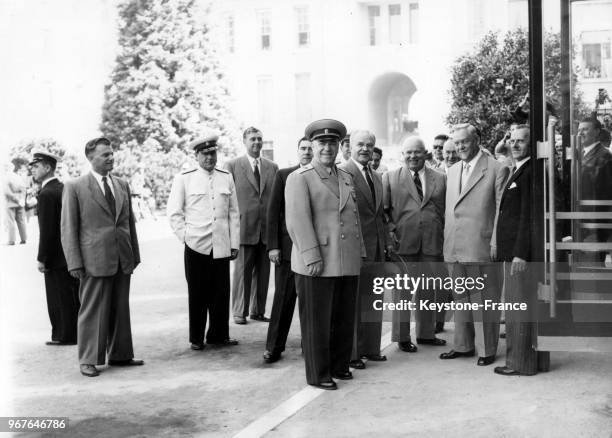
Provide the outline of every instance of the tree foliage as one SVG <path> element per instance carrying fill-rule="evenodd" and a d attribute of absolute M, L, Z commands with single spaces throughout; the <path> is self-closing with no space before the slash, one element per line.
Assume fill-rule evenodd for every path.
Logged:
<path fill-rule="evenodd" d="M 206 20 L 210 5 L 193 0 L 124 0 L 119 6 L 119 53 L 105 92 L 101 130 L 117 148 L 116 172 L 128 177 L 136 169 L 143 170 L 159 205 L 165 203 L 172 175 L 178 172 L 191 153 L 185 150 L 186 144 L 196 136 L 211 132 L 220 134 L 221 155 L 232 156 L 240 129 L 229 109 L 229 94 Z"/>
<path fill-rule="evenodd" d="M 512 114 L 529 90 L 529 57 L 528 34 L 525 29 L 520 28 L 508 32 L 502 36 L 495 32 L 488 33 L 479 42 L 473 51 L 458 58 L 453 65 L 450 91 L 451 109 L 446 122 L 452 124 L 469 122 L 478 126 L 481 132 L 483 145 L 491 149 L 503 137 L 512 120 Z M 561 100 L 560 90 L 561 70 L 560 34 L 546 33 L 544 38 L 545 76 L 545 89 L 547 100 L 559 111 Z M 587 113 L 580 91 L 574 86 L 574 107 L 577 116 Z"/>

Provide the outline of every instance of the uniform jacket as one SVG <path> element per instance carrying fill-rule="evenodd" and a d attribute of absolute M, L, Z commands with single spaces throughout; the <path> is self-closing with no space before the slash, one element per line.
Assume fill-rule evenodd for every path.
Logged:
<path fill-rule="evenodd" d="M 376 203 L 374 204 L 369 186 L 361 171 L 351 158 L 345 163 L 339 166 L 352 175 L 360 218 L 361 228 L 363 238 L 366 251 L 366 261 L 385 261 L 384 252 L 386 248 L 387 229 L 386 229 L 383 205 L 382 182 L 382 176 L 376 172 L 370 171 L 375 190 Z"/>
<path fill-rule="evenodd" d="M 224 163 L 226 168 L 233 176 L 235 183 L 240 213 L 240 243 L 244 245 L 254 245 L 260 242 L 267 243 L 266 230 L 266 211 L 275 174 L 278 170 L 278 165 L 260 156 L 260 187 L 257 187 L 255 177 L 248 157 L 244 155 Z"/>
<path fill-rule="evenodd" d="M 232 177 L 229 172 L 216 168 L 211 176 L 200 167 L 177 175 L 173 182 L 167 205 L 167 214 L 171 227 L 179 240 L 195 251 L 198 251 L 206 234 L 212 232 L 212 253 L 214 259 L 230 257 L 232 248 L 240 249 L 240 216 L 235 185 Z"/>
<path fill-rule="evenodd" d="M 327 169 L 318 164 L 311 164 L 290 174 L 287 180 L 285 191 L 286 213 L 287 228 L 293 242 L 291 265 L 293 271 L 302 275 L 308 275 L 307 265 L 319 261 L 323 262 L 322 277 L 356 276 L 360 274 L 361 258 L 366 256 L 361 230 L 356 198 L 351 175 L 342 169 L 337 169 L 337 176 L 328 174 Z"/>
<path fill-rule="evenodd" d="M 54 178 L 45 184 L 38 194 L 38 218 L 40 234 L 37 260 L 45 265 L 46 269 L 61 269 L 67 266 L 61 243 L 61 216 L 63 184 L 58 179 Z"/>
<path fill-rule="evenodd" d="M 462 192 L 460 194 L 460 181 L 463 168 L 461 161 L 448 169 L 446 199 L 444 233 L 444 258 L 446 262 L 463 262 L 486 263 L 490 262 L 490 251 L 492 246 L 496 246 L 496 235 L 497 213 L 510 168 L 498 162 L 489 154 L 482 153 L 479 159 L 474 165 L 472 172 Z"/>
<path fill-rule="evenodd" d="M 291 256 L 292 242 L 286 227 L 285 212 L 285 199 L 284 195 L 287 178 L 289 174 L 298 169 L 299 166 L 280 169 L 276 174 L 272 187 L 267 210 L 267 246 L 268 250 L 277 249 L 281 250 L 281 258 L 285 261 L 291 261 Z"/>
<path fill-rule="evenodd" d="M 124 274 L 130 274 L 140 261 L 139 249 L 128 183 L 111 175 L 115 199 L 116 214 L 114 218 L 105 197 L 94 176 L 89 173 L 76 179 L 65 183 L 62 202 L 61 227 L 61 239 L 69 271 L 83 267 L 87 274 L 95 277 L 115 275 L 120 268 Z"/>
<path fill-rule="evenodd" d="M 531 158 L 511 175 L 503 193 L 499 209 L 497 228 L 497 251 L 499 260 L 510 262 L 515 256 L 527 261 L 531 261 L 531 238 L 530 234 L 531 220 Z"/>
<path fill-rule="evenodd" d="M 421 252 L 426 255 L 437 256 L 442 255 L 444 239 L 444 224 L 446 185 L 446 176 L 440 172 L 425 166 L 425 193 L 421 202 L 410 171 L 405 165 L 403 167 L 387 172 L 383 177 L 384 206 L 389 218 L 389 230 L 394 232 L 396 237 L 399 241 L 398 253 L 404 255 L 413 255 Z"/>

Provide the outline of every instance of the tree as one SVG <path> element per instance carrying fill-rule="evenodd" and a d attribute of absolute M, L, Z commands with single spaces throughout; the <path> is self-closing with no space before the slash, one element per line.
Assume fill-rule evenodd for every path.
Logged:
<path fill-rule="evenodd" d="M 220 134 L 221 156 L 233 156 L 240 129 L 229 109 L 229 94 L 206 20 L 211 5 L 191 0 L 124 0 L 119 6 L 119 53 L 105 92 L 101 130 L 117 148 L 115 172 L 128 177 L 135 170 L 143 170 L 158 203 L 163 204 L 167 196 L 172 176 L 179 171 L 191 152 L 184 149 L 192 138 L 205 132 L 213 131 Z"/>
<path fill-rule="evenodd" d="M 528 34 L 526 30 L 520 28 L 506 33 L 500 41 L 500 35 L 494 31 L 486 34 L 477 45 L 474 51 L 458 58 L 453 65 L 450 91 L 451 109 L 447 119 L 448 124 L 471 122 L 481 130 L 483 145 L 491 150 L 504 135 L 512 119 L 512 113 L 529 90 L 529 59 Z M 545 88 L 547 99 L 558 111 L 561 101 L 560 89 L 561 67 L 560 34 L 546 33 L 544 39 L 545 75 Z M 579 117 L 588 113 L 582 99 L 582 93 L 574 86 L 574 100 L 575 116 Z M 576 76 L 572 79 L 576 84 Z"/>
<path fill-rule="evenodd" d="M 33 152 L 39 150 L 48 152 L 56 155 L 61 158 L 56 169 L 56 174 L 63 180 L 74 178 L 80 176 L 85 166 L 85 160 L 73 152 L 68 152 L 65 147 L 52 138 L 41 139 L 24 141 L 12 147 L 9 152 L 9 156 L 12 163 L 18 168 L 28 164 L 31 160 Z"/>

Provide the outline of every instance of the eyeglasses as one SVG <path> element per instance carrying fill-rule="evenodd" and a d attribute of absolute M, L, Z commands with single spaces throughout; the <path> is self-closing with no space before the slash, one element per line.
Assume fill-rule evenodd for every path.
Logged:
<path fill-rule="evenodd" d="M 441 145 L 434 145 L 433 148 L 435 150 L 442 150 L 443 148 L 443 146 Z"/>

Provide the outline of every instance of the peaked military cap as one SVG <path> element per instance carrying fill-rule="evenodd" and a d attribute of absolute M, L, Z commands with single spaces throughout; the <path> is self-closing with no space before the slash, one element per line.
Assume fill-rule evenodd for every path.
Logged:
<path fill-rule="evenodd" d="M 209 152 L 218 150 L 217 142 L 219 137 L 216 135 L 210 135 L 203 137 L 197 138 L 190 143 L 188 147 L 192 149 L 197 152 Z"/>
<path fill-rule="evenodd" d="M 331 137 L 337 139 L 342 139 L 346 136 L 347 130 L 344 124 L 336 120 L 330 119 L 323 119 L 312 122 L 305 128 L 305 135 L 310 141 L 323 137 Z"/>
<path fill-rule="evenodd" d="M 32 159 L 28 165 L 32 165 L 36 163 L 44 161 L 56 165 L 60 160 L 59 156 L 56 155 L 46 151 L 37 151 L 33 153 Z"/>

